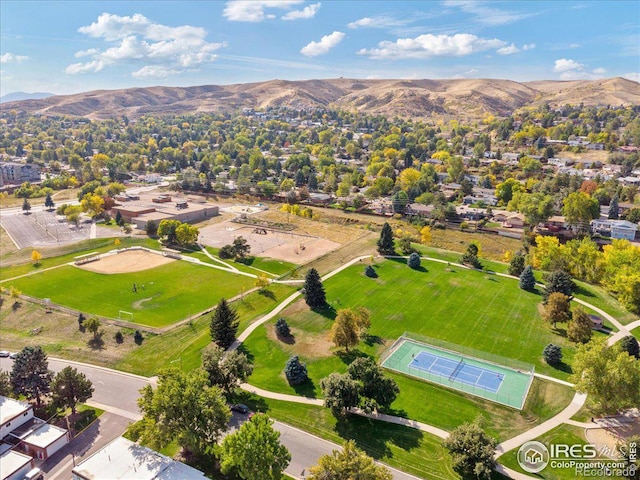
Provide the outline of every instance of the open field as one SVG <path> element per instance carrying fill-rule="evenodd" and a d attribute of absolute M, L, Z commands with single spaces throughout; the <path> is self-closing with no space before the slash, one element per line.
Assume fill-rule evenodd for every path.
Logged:
<path fill-rule="evenodd" d="M 242 288 L 248 289 L 253 286 L 254 281 L 251 277 L 238 276 L 216 269 L 190 263 L 185 261 L 180 261 L 137 272 L 114 274 L 101 274 L 88 271 L 72 266 L 65 266 L 13 280 L 10 284 L 14 285 L 25 293 L 40 298 L 49 298 L 54 302 L 81 311 L 111 318 L 118 318 L 119 310 L 123 310 L 134 313 L 134 323 L 157 327 L 166 326 L 188 317 L 216 304 L 222 298 L 229 298 L 239 293 Z"/>

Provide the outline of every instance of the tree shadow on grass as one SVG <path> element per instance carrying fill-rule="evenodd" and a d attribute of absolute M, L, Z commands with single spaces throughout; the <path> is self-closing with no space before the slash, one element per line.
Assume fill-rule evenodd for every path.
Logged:
<path fill-rule="evenodd" d="M 594 298 L 596 296 L 592 292 L 579 285 L 576 285 L 576 286 L 573 293 L 576 295 L 581 295 L 586 297 L 590 297 Z"/>
<path fill-rule="evenodd" d="M 297 394 L 305 397 L 312 398 L 317 398 L 315 390 L 315 384 L 311 378 L 307 378 L 309 379 L 305 382 L 298 385 L 291 385 Z"/>
<path fill-rule="evenodd" d="M 382 337 L 375 335 L 366 334 L 363 339 L 363 340 L 367 346 L 371 346 L 375 344 L 378 345 L 382 345 L 385 343 Z"/>
<path fill-rule="evenodd" d="M 342 362 L 348 365 L 358 358 L 370 356 L 363 352 L 358 349 L 354 349 L 349 351 L 341 350 L 337 351 L 334 353 L 337 357 L 341 359 Z"/>
<path fill-rule="evenodd" d="M 247 357 L 248 361 L 253 364 L 255 357 L 252 353 L 246 346 L 245 344 L 241 344 L 237 349 L 237 351 L 243 354 Z"/>
<path fill-rule="evenodd" d="M 420 430 L 374 420 L 354 415 L 349 415 L 339 418 L 334 428 L 340 437 L 346 440 L 353 440 L 360 449 L 370 456 L 376 459 L 387 459 L 393 457 L 393 453 L 389 446 L 393 444 L 406 451 L 419 447 L 420 442 L 424 435 Z"/>
<path fill-rule="evenodd" d="M 231 403 L 242 403 L 248 406 L 252 410 L 258 412 L 263 412 L 263 413 L 268 411 L 268 406 L 263 398 L 249 392 L 240 389 L 236 389 L 233 393 L 229 395 L 228 400 Z"/>
<path fill-rule="evenodd" d="M 567 338 L 567 332 L 566 328 L 555 327 L 557 328 L 552 328 L 553 332 L 558 335 L 564 338 Z"/>
<path fill-rule="evenodd" d="M 284 343 L 288 345 L 294 345 L 296 342 L 295 337 L 294 335 L 290 335 L 284 336 L 276 332 L 276 335 L 279 340 Z"/>
<path fill-rule="evenodd" d="M 266 289 L 261 289 L 257 292 L 261 295 L 271 300 L 276 301 L 276 297 L 274 293 L 274 292 L 271 291 Z"/>
<path fill-rule="evenodd" d="M 312 311 L 321 315 L 330 320 L 335 320 L 335 319 L 337 315 L 336 309 L 331 305 L 328 304 L 323 307 L 319 308 L 312 308 Z"/>
<path fill-rule="evenodd" d="M 564 362 L 562 362 L 555 364 L 551 364 L 550 366 L 557 370 L 564 372 L 568 374 L 572 374 L 573 372 L 572 367 Z"/>
<path fill-rule="evenodd" d="M 415 268 L 413 268 L 411 269 L 419 272 L 426 273 L 429 271 L 423 266 L 421 265 Z"/>
<path fill-rule="evenodd" d="M 103 341 L 102 334 L 97 337 L 92 337 L 87 343 L 89 347 L 93 350 L 103 350 L 105 342 Z"/>

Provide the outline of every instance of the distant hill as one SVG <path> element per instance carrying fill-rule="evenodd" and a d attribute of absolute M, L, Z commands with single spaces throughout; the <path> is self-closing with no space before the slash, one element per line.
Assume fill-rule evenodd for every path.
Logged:
<path fill-rule="evenodd" d="M 42 99 L 54 96 L 54 94 L 45 92 L 36 92 L 32 93 L 22 92 L 13 92 L 8 94 L 7 94 L 0 97 L 0 103 L 5 103 L 9 102 L 25 100 L 34 99 Z"/>
<path fill-rule="evenodd" d="M 318 107 L 346 109 L 372 114 L 418 118 L 437 117 L 476 120 L 489 113 L 500 116 L 509 114 L 518 108 L 548 102 L 553 106 L 569 104 L 602 105 L 640 105 L 640 84 L 623 78 L 615 78 L 592 81 L 538 81 L 521 83 L 509 80 L 483 79 L 436 80 L 362 80 L 340 79 L 298 81 L 274 80 L 264 82 L 218 86 L 214 85 L 187 87 L 156 87 L 93 91 L 78 94 L 20 101 L 2 105 L 3 109 L 12 108 L 40 114 L 82 116 L 90 118 L 106 118 L 125 115 L 131 119 L 146 114 L 178 114 L 202 112 L 224 113 L 237 111 L 242 108 L 259 108 L 285 106 L 293 108 Z"/>

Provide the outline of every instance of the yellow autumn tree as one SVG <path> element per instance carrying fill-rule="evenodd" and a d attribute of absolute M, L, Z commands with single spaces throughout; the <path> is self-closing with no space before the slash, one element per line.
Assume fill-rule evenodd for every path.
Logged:
<path fill-rule="evenodd" d="M 38 265 L 40 261 L 42 258 L 42 254 L 36 250 L 33 250 L 31 254 L 31 258 L 34 265 Z"/>

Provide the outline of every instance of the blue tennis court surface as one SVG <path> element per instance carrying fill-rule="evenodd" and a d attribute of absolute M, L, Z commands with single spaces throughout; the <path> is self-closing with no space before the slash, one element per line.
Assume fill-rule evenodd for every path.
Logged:
<path fill-rule="evenodd" d="M 504 379 L 504 375 L 498 372 L 465 363 L 464 357 L 458 361 L 434 354 L 421 351 L 412 359 L 408 368 L 414 368 L 428 372 L 443 377 L 447 377 L 450 382 L 454 381 L 478 387 L 493 393 L 497 393 Z"/>

